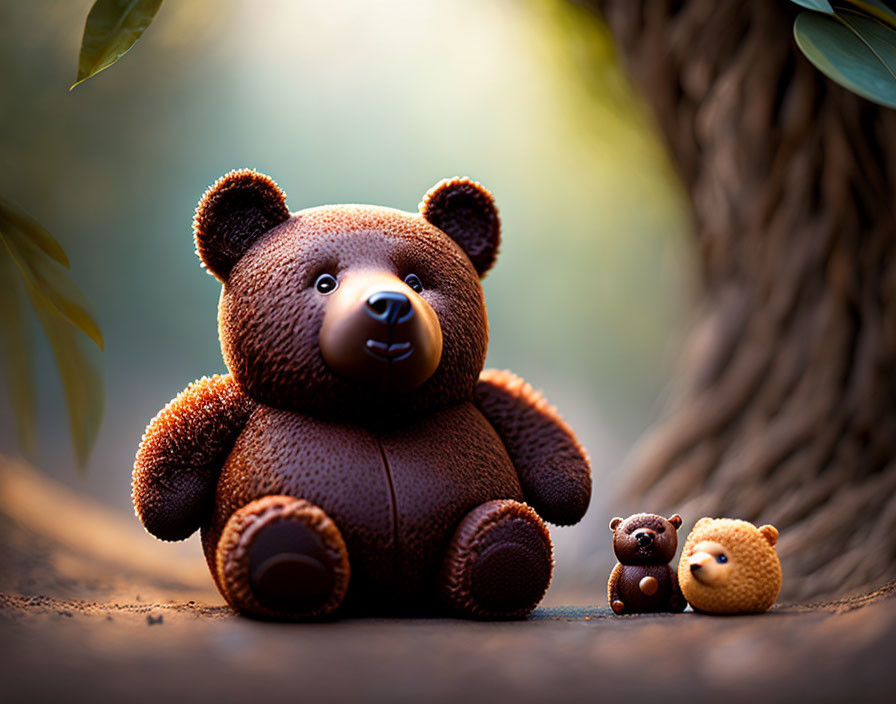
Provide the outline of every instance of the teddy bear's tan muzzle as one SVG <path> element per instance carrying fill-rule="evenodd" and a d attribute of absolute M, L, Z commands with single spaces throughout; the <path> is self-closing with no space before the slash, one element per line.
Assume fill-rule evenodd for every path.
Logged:
<path fill-rule="evenodd" d="M 327 296 L 327 308 L 319 337 L 321 353 L 326 364 L 339 376 L 373 385 L 381 391 L 394 392 L 408 392 L 420 386 L 434 373 L 440 362 L 442 349 L 441 329 L 436 313 L 426 300 L 394 275 L 380 272 L 358 272 L 347 275 L 335 290 Z"/>

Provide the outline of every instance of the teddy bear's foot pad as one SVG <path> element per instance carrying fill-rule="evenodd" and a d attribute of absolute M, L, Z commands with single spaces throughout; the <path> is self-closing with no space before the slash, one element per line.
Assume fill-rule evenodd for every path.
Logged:
<path fill-rule="evenodd" d="M 322 509 L 303 500 L 282 496 L 270 496 L 252 502 L 235 513 L 228 522 L 218 547 L 218 563 L 219 577 L 229 603 L 239 611 L 258 617 L 305 618 L 329 614 L 341 604 L 347 590 L 350 571 L 346 547 L 336 525 Z"/>
<path fill-rule="evenodd" d="M 476 508 L 465 517 L 456 531 L 443 565 L 440 588 L 442 599 L 459 614 L 481 618 L 521 618 L 528 614 L 542 598 L 550 582 L 552 570 L 552 549 L 549 534 L 540 518 L 530 506 L 511 500 L 490 501 Z"/>
<path fill-rule="evenodd" d="M 333 589 L 335 581 L 333 571 L 328 566 L 324 545 L 316 534 L 297 521 L 281 521 L 263 527 L 256 536 L 249 552 L 249 575 L 252 592 L 261 603 L 273 609 L 300 612 L 311 611 L 326 601 Z"/>

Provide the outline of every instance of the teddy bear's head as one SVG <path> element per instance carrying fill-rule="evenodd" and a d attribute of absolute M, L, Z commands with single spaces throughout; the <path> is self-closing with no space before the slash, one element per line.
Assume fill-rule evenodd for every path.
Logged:
<path fill-rule="evenodd" d="M 667 564 L 673 557 L 677 548 L 677 530 L 681 524 L 681 518 L 676 514 L 667 519 L 657 514 L 639 513 L 624 519 L 617 517 L 610 522 L 610 529 L 614 532 L 613 541 L 614 553 L 621 564 L 630 565 L 650 565 Z"/>
<path fill-rule="evenodd" d="M 499 243 L 499 218 L 490 192 L 469 179 L 444 180 L 428 191 L 415 214 L 382 207 L 351 205 L 317 207 L 290 214 L 284 194 L 271 178 L 248 169 L 229 173 L 208 189 L 197 209 L 193 225 L 197 251 L 205 267 L 224 284 L 219 305 L 219 332 L 225 364 L 251 398 L 268 405 L 331 418 L 377 418 L 397 412 L 418 413 L 469 398 L 484 362 L 489 335 L 480 279 L 494 263 Z"/>
<path fill-rule="evenodd" d="M 695 610 L 716 613 L 748 613 L 765 611 L 775 602 L 781 587 L 782 577 L 780 562 L 774 547 L 778 537 L 777 529 L 770 525 L 755 526 L 743 520 L 701 518 L 687 537 L 678 568 L 679 583 L 685 597 Z"/>

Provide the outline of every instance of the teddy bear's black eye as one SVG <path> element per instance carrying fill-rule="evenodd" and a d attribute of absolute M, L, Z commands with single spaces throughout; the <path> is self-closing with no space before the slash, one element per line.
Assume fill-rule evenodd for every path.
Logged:
<path fill-rule="evenodd" d="M 421 293 L 423 289 L 422 283 L 417 275 L 413 274 L 409 274 L 409 275 L 405 277 L 404 282 L 413 290 L 418 293 Z"/>
<path fill-rule="evenodd" d="M 315 282 L 315 287 L 318 292 L 322 294 L 328 294 L 334 291 L 338 286 L 338 282 L 336 278 L 330 274 L 325 273 L 320 275 Z"/>
<path fill-rule="evenodd" d="M 665 529 L 664 526 L 660 526 L 657 530 L 656 532 L 659 534 L 660 534 L 664 533 Z"/>
<path fill-rule="evenodd" d="M 720 554 L 716 556 L 716 561 L 721 564 L 727 563 L 729 561 L 728 560 L 727 556 L 723 554 Z"/>

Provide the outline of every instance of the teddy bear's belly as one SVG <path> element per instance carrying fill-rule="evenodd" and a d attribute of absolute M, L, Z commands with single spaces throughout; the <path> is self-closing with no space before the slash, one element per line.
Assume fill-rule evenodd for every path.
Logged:
<path fill-rule="evenodd" d="M 364 427 L 324 422 L 292 412 L 262 407 L 253 414 L 227 461 L 218 484 L 215 514 L 211 522 L 207 549 L 212 548 L 231 513 L 250 501 L 270 494 L 284 494 L 306 499 L 322 508 L 338 525 L 348 547 L 352 573 L 351 591 L 357 600 L 413 605 L 430 600 L 435 590 L 435 582 L 445 549 L 459 521 L 471 509 L 488 500 L 503 498 L 523 499 L 518 478 L 502 443 L 489 423 L 472 404 L 464 404 L 429 415 L 413 423 L 375 434 Z"/>
<path fill-rule="evenodd" d="M 620 575 L 618 587 L 620 598 L 630 609 L 636 612 L 650 612 L 667 610 L 673 585 L 668 564 L 639 566 L 625 565 Z M 640 587 L 641 581 L 646 577 L 653 577 L 657 582 L 656 592 L 646 594 Z"/>

